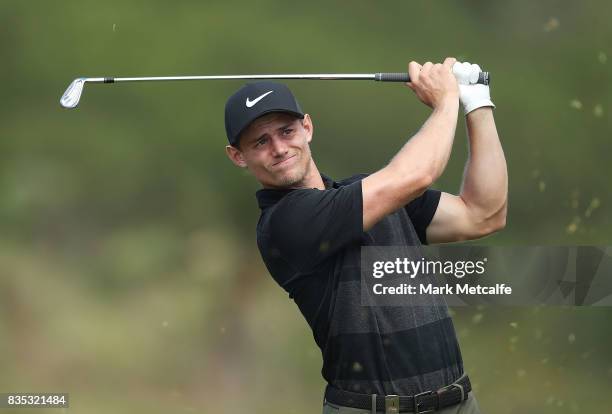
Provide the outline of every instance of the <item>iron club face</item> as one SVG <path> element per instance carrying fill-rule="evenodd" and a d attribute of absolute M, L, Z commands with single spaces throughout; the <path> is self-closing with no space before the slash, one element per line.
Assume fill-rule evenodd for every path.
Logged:
<path fill-rule="evenodd" d="M 60 99 L 60 103 L 62 107 L 67 108 L 75 108 L 78 104 L 80 100 L 86 80 L 86 78 L 77 78 L 70 84 Z"/>

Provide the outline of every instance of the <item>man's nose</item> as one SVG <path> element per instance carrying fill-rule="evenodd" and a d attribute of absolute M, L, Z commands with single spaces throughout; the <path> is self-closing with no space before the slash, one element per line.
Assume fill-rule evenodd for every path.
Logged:
<path fill-rule="evenodd" d="M 272 140 L 272 149 L 273 153 L 275 156 L 284 155 L 287 151 L 287 146 L 286 144 L 281 138 L 277 137 L 273 137 Z"/>

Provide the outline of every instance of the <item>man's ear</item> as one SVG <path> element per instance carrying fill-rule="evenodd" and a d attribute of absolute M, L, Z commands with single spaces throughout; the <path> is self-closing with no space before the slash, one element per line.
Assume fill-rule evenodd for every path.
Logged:
<path fill-rule="evenodd" d="M 228 145 L 224 148 L 226 149 L 226 153 L 229 159 L 237 166 L 242 168 L 246 168 L 247 166 L 242 153 L 239 149 L 233 146 L 229 145 Z"/>
<path fill-rule="evenodd" d="M 307 137 L 307 142 L 310 143 L 312 139 L 313 135 L 313 129 L 314 129 L 313 125 L 312 120 L 309 114 L 305 114 L 303 119 L 302 122 L 303 128 L 306 130 L 308 138 Z"/>

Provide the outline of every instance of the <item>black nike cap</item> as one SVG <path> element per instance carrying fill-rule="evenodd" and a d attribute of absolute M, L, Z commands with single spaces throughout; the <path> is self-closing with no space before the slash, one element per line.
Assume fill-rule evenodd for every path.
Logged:
<path fill-rule="evenodd" d="M 235 146 L 237 145 L 241 134 L 254 120 L 263 115 L 273 112 L 285 112 L 300 118 L 304 118 L 304 114 L 294 96 L 288 87 L 284 84 L 265 81 L 260 82 L 250 83 L 245 85 L 232 95 L 227 101 L 225 107 L 225 125 L 229 144 Z"/>

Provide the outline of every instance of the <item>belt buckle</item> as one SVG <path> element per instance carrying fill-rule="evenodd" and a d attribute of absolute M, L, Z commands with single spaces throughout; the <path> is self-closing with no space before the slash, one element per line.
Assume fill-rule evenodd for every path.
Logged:
<path fill-rule="evenodd" d="M 418 398 L 422 396 L 433 394 L 436 392 L 432 391 L 426 391 L 421 393 L 420 393 L 413 396 L 413 404 L 414 402 L 413 408 L 414 414 L 418 414 L 431 413 L 436 411 L 436 409 L 435 408 L 430 410 L 422 411 L 420 411 L 420 403 L 418 402 Z"/>
<path fill-rule="evenodd" d="M 399 410 L 400 406 L 399 401 L 399 395 L 386 395 L 385 398 L 385 414 L 399 414 Z"/>

